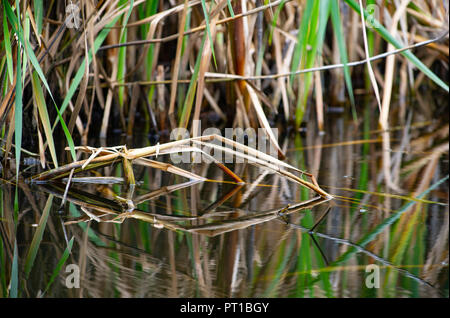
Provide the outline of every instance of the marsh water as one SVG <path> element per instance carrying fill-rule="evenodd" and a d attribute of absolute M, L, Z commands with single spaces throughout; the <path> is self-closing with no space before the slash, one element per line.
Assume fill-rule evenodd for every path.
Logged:
<path fill-rule="evenodd" d="M 279 140 L 290 164 L 315 175 L 320 186 L 335 197 L 328 201 L 318 198 L 312 191 L 286 180 L 282 177 L 246 163 L 230 164 L 230 168 L 245 181 L 244 185 L 238 185 L 213 164 L 195 164 L 181 166 L 209 179 L 202 183 L 153 168 L 133 166 L 138 185 L 132 190 L 117 178 L 115 184 L 89 183 L 73 183 L 62 206 L 65 183 L 32 184 L 20 181 L 15 211 L 15 185 L 4 180 L 1 186 L 1 280 L 3 292 L 8 288 L 17 255 L 18 297 L 361 297 L 448 297 L 448 241 L 449 219 L 448 196 L 448 122 L 428 119 L 418 112 L 390 130 L 390 179 L 397 189 L 387 187 L 383 167 L 383 134 L 377 130 L 376 120 L 369 120 L 375 110 L 368 107 L 356 123 L 338 109 L 328 114 L 324 133 L 319 133 L 313 116 L 299 133 L 283 132 Z M 149 146 L 152 142 L 144 128 L 129 141 L 118 133 L 103 143 L 92 139 L 92 146 L 127 144 L 128 148 Z M 96 176 L 124 177 L 121 164 L 96 169 Z M 37 160 L 28 160 L 23 168 L 23 176 L 40 170 Z M 30 252 L 37 229 L 44 229 L 34 260 Z M 61 261 L 70 241 L 71 253 L 65 261 Z M 155 160 L 168 162 L 167 156 L 160 156 Z M 79 269 L 79 281 L 73 276 Z"/>

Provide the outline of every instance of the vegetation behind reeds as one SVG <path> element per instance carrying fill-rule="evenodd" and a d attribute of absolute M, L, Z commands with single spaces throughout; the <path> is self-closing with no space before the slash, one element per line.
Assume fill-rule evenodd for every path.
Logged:
<path fill-rule="evenodd" d="M 177 126 L 190 128 L 193 137 L 200 134 L 191 124 L 193 120 L 205 120 L 210 125 L 223 123 L 229 127 L 270 127 L 269 123 L 278 120 L 298 128 L 305 120 L 318 120 L 318 130 L 323 130 L 329 106 L 341 105 L 357 122 L 362 116 L 362 111 L 355 102 L 355 95 L 370 94 L 378 99 L 379 112 L 370 118 L 379 117 L 380 127 L 388 130 L 389 124 L 404 123 L 409 96 L 423 88 L 448 93 L 448 9 L 445 1 L 372 1 L 340 0 L 271 1 L 201 0 L 172 2 L 147 0 L 129 1 L 2 1 L 1 18 L 0 78 L 1 82 L 0 117 L 4 158 L 15 158 L 16 174 L 19 170 L 22 147 L 39 153 L 42 166 L 55 167 L 66 158 L 58 157 L 55 147 L 55 136 L 64 136 L 75 161 L 74 144 L 86 144 L 89 136 L 107 137 L 107 133 L 117 129 L 131 136 L 136 123 L 161 136 Z M 403 51 L 366 63 L 368 58 L 434 39 L 440 36 L 439 40 L 424 47 Z M 401 109 L 392 110 L 389 106 L 394 99 L 402 100 Z M 367 20 L 363 28 L 361 12 Z M 395 119 L 387 114 L 398 113 Z"/>

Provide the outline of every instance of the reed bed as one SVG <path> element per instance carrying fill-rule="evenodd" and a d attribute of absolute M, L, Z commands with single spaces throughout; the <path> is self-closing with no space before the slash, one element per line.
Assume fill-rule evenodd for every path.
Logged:
<path fill-rule="evenodd" d="M 1 13 L 2 26 L 0 35 L 2 39 L 0 69 L 2 85 L 0 120 L 4 142 L 3 158 L 15 158 L 16 174 L 20 171 L 21 148 L 32 147 L 38 155 L 44 168 L 56 167 L 66 159 L 57 157 L 55 138 L 63 133 L 75 162 L 75 144 L 87 145 L 88 136 L 96 135 L 104 138 L 115 129 L 132 136 L 135 122 L 140 122 L 148 131 L 162 136 L 175 127 L 190 128 L 192 138 L 201 135 L 192 120 L 209 120 L 208 125 L 218 125 L 218 120 L 228 127 L 264 127 L 274 146 L 279 146 L 271 133 L 271 121 L 277 119 L 298 129 L 305 120 L 317 120 L 319 130 L 323 130 L 328 106 L 342 105 L 355 121 L 361 118 L 361 110 L 355 103 L 355 95 L 374 94 L 379 104 L 379 121 L 381 129 L 389 129 L 388 117 L 392 97 L 407 101 L 410 95 L 422 87 L 429 87 L 443 93 L 448 92 L 448 24 L 446 3 L 437 1 L 397 1 L 387 4 L 382 1 L 331 0 L 317 1 L 211 1 L 201 0 L 172 2 L 162 1 L 64 1 L 3 1 Z M 398 120 L 405 121 L 404 105 Z M 379 55 L 383 59 L 371 60 Z"/>

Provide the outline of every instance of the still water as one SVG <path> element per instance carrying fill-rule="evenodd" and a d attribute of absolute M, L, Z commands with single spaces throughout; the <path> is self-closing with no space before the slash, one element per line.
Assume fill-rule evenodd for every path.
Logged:
<path fill-rule="evenodd" d="M 62 182 L 39 185 L 21 182 L 18 188 L 18 202 L 15 210 L 15 186 L 4 179 L 0 187 L 1 205 L 1 293 L 6 296 L 15 278 L 18 297 L 353 297 L 448 297 L 448 244 L 449 232 L 448 183 L 448 122 L 428 121 L 413 115 L 410 122 L 390 128 L 390 179 L 397 189 L 387 187 L 383 163 L 386 159 L 382 144 L 383 134 L 376 130 L 376 123 L 367 119 L 355 124 L 341 114 L 331 115 L 324 134 L 319 134 L 312 119 L 301 134 L 280 137 L 280 143 L 290 164 L 315 175 L 320 186 L 335 197 L 327 201 L 319 198 L 312 191 L 291 182 L 281 176 L 244 163 L 227 165 L 247 183 L 238 185 L 213 164 L 180 165 L 184 168 L 207 178 L 206 182 L 197 182 L 156 169 L 134 165 L 134 172 L 139 184 L 133 189 L 120 182 L 123 175 L 121 164 L 101 168 L 89 176 L 113 176 L 114 184 L 73 183 L 66 197 L 66 203 L 61 206 L 65 186 Z M 138 135 L 134 140 L 112 139 L 108 145 L 128 144 L 129 149 L 151 145 L 145 135 Z M 32 162 L 24 170 L 23 175 L 38 172 L 39 166 Z M 168 156 L 158 156 L 157 161 L 168 162 Z"/>

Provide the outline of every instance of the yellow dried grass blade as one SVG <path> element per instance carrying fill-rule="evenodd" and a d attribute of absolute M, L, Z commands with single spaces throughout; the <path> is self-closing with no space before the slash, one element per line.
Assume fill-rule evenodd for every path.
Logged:
<path fill-rule="evenodd" d="M 58 167 L 58 163 L 54 143 L 51 126 L 41 85 L 40 84 L 39 79 L 37 74 L 34 70 L 32 74 L 33 100 L 38 110 L 39 116 L 40 117 L 48 145 L 53 162 L 56 168 Z"/>
<path fill-rule="evenodd" d="M 285 158 L 285 156 L 278 144 L 278 142 L 274 135 L 269 123 L 262 108 L 262 106 L 255 91 L 254 90 L 250 85 L 247 85 L 246 87 L 255 110 L 259 121 L 261 126 L 265 128 L 265 132 L 268 136 L 270 141 L 277 150 L 279 154 L 282 158 Z"/>

